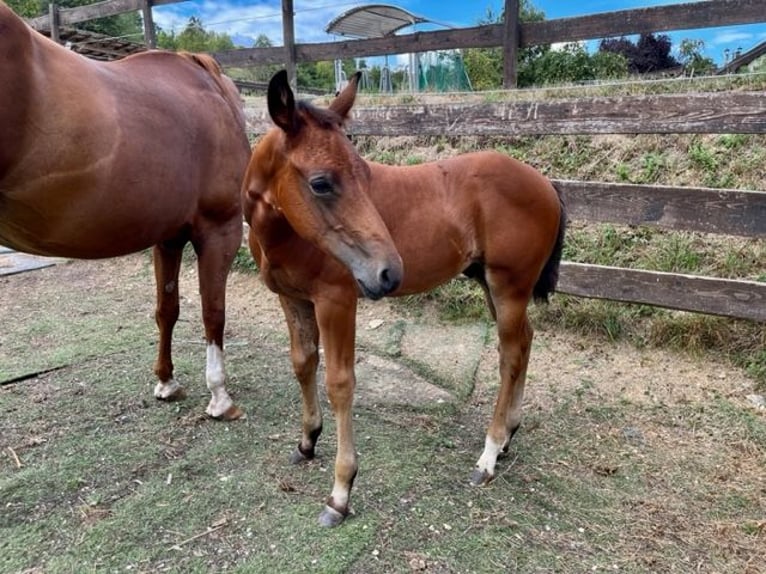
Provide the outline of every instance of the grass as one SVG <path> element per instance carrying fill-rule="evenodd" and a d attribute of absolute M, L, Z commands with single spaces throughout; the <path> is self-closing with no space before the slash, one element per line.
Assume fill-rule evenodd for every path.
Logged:
<path fill-rule="evenodd" d="M 360 332 L 364 352 L 402 358 L 396 363 L 455 393 L 450 404 L 398 405 L 359 402 L 354 411 L 360 467 L 352 501 L 355 512 L 340 529 L 318 529 L 315 518 L 331 484 L 336 427 L 328 411 L 316 461 L 294 468 L 285 461 L 298 436 L 300 403 L 288 356 L 283 324 L 265 319 L 268 305 L 246 295 L 259 288 L 251 273 L 234 275 L 227 329 L 227 371 L 230 390 L 249 415 L 246 420 L 223 424 L 200 417 L 209 396 L 201 379 L 204 365 L 196 305 L 183 302 L 174 355 L 178 380 L 185 381 L 189 397 L 180 403 L 162 404 L 151 398 L 153 345 L 150 263 L 139 255 L 123 268 L 109 262 L 77 263 L 48 270 L 54 282 L 42 275 L 19 276 L 13 308 L 3 308 L 0 363 L 17 353 L 32 358 L 34 346 L 9 348 L 5 342 L 26 339 L 28 309 L 58 310 L 53 321 L 69 328 L 49 333 L 49 345 L 72 344 L 76 347 L 59 369 L 19 383 L 0 385 L 0 568 L 1 572 L 366 572 L 533 572 L 614 569 L 624 572 L 668 571 L 739 572 L 764 559 L 762 471 L 766 449 L 766 422 L 722 391 L 678 401 L 674 396 L 630 394 L 597 378 L 592 352 L 557 351 L 557 376 L 546 376 L 540 347 L 534 350 L 524 424 L 488 488 L 469 488 L 466 479 L 478 453 L 497 387 L 494 344 L 487 318 L 433 321 L 439 305 L 454 287 L 448 283 L 441 296 L 384 311 L 385 326 Z M 81 336 L 90 327 L 71 318 L 107 314 L 110 308 L 121 311 L 110 353 L 102 353 L 97 339 Z M 558 348 L 561 326 L 535 316 L 540 344 Z M 447 369 L 462 338 L 477 342 L 456 377 Z M 194 293 L 194 266 L 183 266 L 181 293 Z M 602 337 L 573 338 L 597 350 Z M 148 327 L 141 335 L 127 327 L 130 322 Z M 469 282 L 458 284 L 461 299 Z"/>

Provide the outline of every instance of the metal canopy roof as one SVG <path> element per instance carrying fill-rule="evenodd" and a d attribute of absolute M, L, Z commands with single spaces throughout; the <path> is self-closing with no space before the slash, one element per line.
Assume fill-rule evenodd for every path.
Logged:
<path fill-rule="evenodd" d="M 356 38 L 373 38 L 389 36 L 401 29 L 419 23 L 429 22 L 426 18 L 415 15 L 399 7 L 382 4 L 370 4 L 351 9 L 332 20 L 325 29 L 327 33 Z"/>

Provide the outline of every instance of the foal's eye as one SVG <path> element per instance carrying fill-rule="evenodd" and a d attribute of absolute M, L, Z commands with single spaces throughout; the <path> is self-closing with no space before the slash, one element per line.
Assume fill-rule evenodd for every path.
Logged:
<path fill-rule="evenodd" d="M 334 187 L 330 180 L 325 176 L 317 176 L 310 179 L 309 182 L 312 192 L 317 196 L 322 197 L 330 195 L 334 192 Z"/>

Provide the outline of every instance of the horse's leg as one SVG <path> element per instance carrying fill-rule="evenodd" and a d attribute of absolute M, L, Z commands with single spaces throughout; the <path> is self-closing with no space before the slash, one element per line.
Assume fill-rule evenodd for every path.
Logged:
<path fill-rule="evenodd" d="M 300 384 L 302 396 L 302 434 L 300 442 L 290 457 L 290 463 L 295 464 L 314 458 L 316 443 L 322 431 L 322 413 L 317 389 L 316 376 L 319 359 L 318 349 L 319 333 L 314 312 L 314 307 L 311 302 L 280 295 L 280 302 L 283 309 L 289 331 L 291 348 L 291 358 L 295 374 Z"/>
<path fill-rule="evenodd" d="M 201 233 L 192 240 L 198 259 L 199 286 L 207 347 L 206 360 L 206 382 L 212 397 L 205 412 L 211 417 L 226 420 L 238 419 L 245 413 L 234 404 L 225 387 L 225 376 L 223 342 L 225 319 L 225 305 L 226 283 L 231 266 L 242 239 L 242 222 L 240 217 L 236 217 L 226 223 L 217 224 L 207 230 L 215 233 Z"/>
<path fill-rule="evenodd" d="M 155 318 L 159 331 L 159 342 L 158 355 L 154 367 L 154 371 L 159 380 L 154 390 L 154 394 L 157 399 L 171 401 L 183 399 L 186 395 L 184 390 L 173 378 L 173 366 L 171 352 L 173 330 L 179 315 L 179 297 L 178 280 L 183 250 L 183 244 L 165 244 L 155 246 L 153 250 L 153 256 L 157 296 L 156 301 Z"/>
<path fill-rule="evenodd" d="M 520 425 L 522 416 L 522 406 L 527 368 L 533 335 L 533 331 L 527 317 L 527 305 L 530 297 L 526 294 L 520 294 L 503 278 L 501 273 L 495 271 L 492 276 L 488 276 L 491 296 L 496 309 L 498 334 L 499 367 L 501 382 L 493 416 L 486 435 L 484 449 L 471 476 L 471 483 L 475 485 L 486 484 L 494 478 L 494 470 L 497 458 L 500 452 L 508 448 L 509 441 Z"/>
<path fill-rule="evenodd" d="M 336 419 L 337 448 L 333 489 L 319 518 L 320 524 L 324 526 L 338 526 L 349 513 L 349 501 L 350 493 L 358 468 L 353 432 L 352 407 L 355 384 L 354 363 L 356 300 L 355 295 L 351 294 L 336 301 L 323 301 L 316 304 L 316 313 L 325 355 L 325 379 L 328 397 Z"/>

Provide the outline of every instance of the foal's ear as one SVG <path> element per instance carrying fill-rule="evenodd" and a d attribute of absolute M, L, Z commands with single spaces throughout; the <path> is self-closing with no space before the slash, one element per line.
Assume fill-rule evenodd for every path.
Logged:
<path fill-rule="evenodd" d="M 343 118 L 347 118 L 350 111 L 354 103 L 358 88 L 358 84 L 362 74 L 360 71 L 356 71 L 349 81 L 347 86 L 343 90 L 332 102 L 329 107 L 329 108 L 337 113 Z"/>
<path fill-rule="evenodd" d="M 269 113 L 274 123 L 284 131 L 289 132 L 293 131 L 295 114 L 295 102 L 293 93 L 289 85 L 287 73 L 285 70 L 281 70 L 272 77 L 269 83 L 267 95 L 267 102 Z"/>

